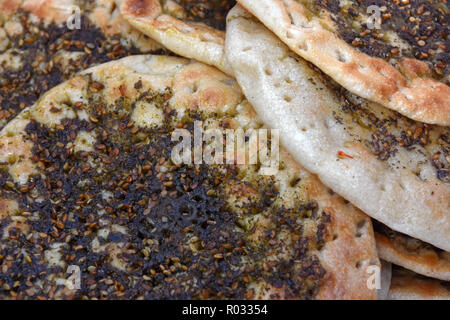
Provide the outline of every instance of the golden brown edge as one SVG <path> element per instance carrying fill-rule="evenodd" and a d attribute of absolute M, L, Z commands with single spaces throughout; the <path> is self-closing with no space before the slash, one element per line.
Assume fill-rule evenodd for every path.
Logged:
<path fill-rule="evenodd" d="M 445 206 L 449 190 L 436 178 L 426 181 L 418 180 L 416 176 L 408 175 L 400 175 L 394 172 L 388 172 L 384 177 L 393 187 L 403 199 L 408 200 L 406 207 L 404 202 L 391 202 L 388 197 L 382 197 L 381 199 L 385 205 L 375 204 L 367 201 L 353 192 L 348 192 L 348 188 L 343 188 L 330 174 L 330 169 L 323 166 L 317 166 L 309 161 L 308 157 L 300 156 L 301 152 L 297 152 L 296 156 L 303 160 L 309 169 L 333 185 L 332 189 L 338 188 L 340 194 L 351 201 L 364 211 L 370 213 L 373 217 L 394 229 L 410 234 L 416 238 L 422 239 L 438 247 L 446 249 L 448 242 L 444 241 L 447 234 L 443 231 L 448 225 L 437 221 L 443 221 L 447 214 Z M 362 168 L 354 165 L 346 166 L 344 171 L 337 167 L 339 174 L 345 173 L 346 182 L 355 187 L 354 183 L 362 179 L 355 180 L 349 172 L 353 172 L 356 176 L 367 173 L 367 168 L 371 167 L 382 172 L 384 168 L 381 162 L 363 146 L 356 143 L 346 145 L 337 145 L 348 150 L 352 150 L 351 154 L 358 155 L 352 161 L 360 161 L 364 164 Z M 264 105 L 270 110 L 274 110 L 273 106 L 277 106 L 280 102 L 275 99 L 267 106 L 267 101 L 273 97 L 268 93 L 255 91 L 252 80 L 248 82 L 242 82 L 242 86 L 247 86 L 247 92 L 251 101 L 259 105 L 261 111 Z M 380 182 L 376 177 L 371 177 L 364 183 L 359 182 L 360 190 L 370 190 Z M 295 154 L 297 139 L 285 139 L 280 138 Z M 263 75 L 262 66 L 263 62 L 254 70 L 247 65 L 246 73 L 258 72 Z M 335 161 L 334 157 L 326 153 L 316 153 L 327 160 L 331 165 Z M 230 60 L 239 60 L 238 55 L 234 49 L 227 53 Z M 413 213 L 416 221 L 411 231 L 408 214 L 409 211 Z M 272 122 L 270 112 L 262 113 L 265 122 L 277 125 Z M 402 186 L 397 184 L 399 180 L 408 185 L 410 192 L 406 192 Z M 236 17 L 233 11 L 227 17 L 229 23 Z M 411 194 L 421 195 L 419 198 L 410 198 Z M 389 206 L 391 210 L 387 211 L 379 210 Z M 293 125 L 289 119 L 280 123 L 287 123 Z M 296 108 L 295 104 L 291 103 L 291 108 Z M 430 214 L 423 215 L 424 210 Z M 399 214 L 392 214 L 393 210 Z M 245 47 L 240 48 L 245 52 Z M 412 200 L 415 205 L 410 205 Z M 417 219 L 422 220 L 419 224 Z M 430 232 L 431 227 L 434 231 Z"/>
<path fill-rule="evenodd" d="M 70 8 L 64 8 L 62 4 L 58 4 L 58 0 L 43 0 L 39 1 L 29 0 L 0 0 L 0 23 L 2 18 L 7 20 L 19 10 L 22 9 L 32 14 L 38 18 L 50 22 L 61 23 L 66 21 L 70 17 L 72 13 Z"/>
<path fill-rule="evenodd" d="M 423 77 L 423 72 L 416 72 L 429 67 L 422 62 L 411 59 L 405 59 L 401 65 L 408 77 L 403 76 L 397 69 L 382 59 L 372 57 L 360 52 L 323 27 L 322 23 L 326 22 L 316 18 L 309 21 L 305 13 L 307 9 L 299 2 L 292 0 L 237 0 L 241 5 L 257 17 L 295 52 L 307 60 L 313 63 L 347 89 L 362 97 L 379 103 L 412 119 L 432 124 L 445 125 L 450 125 L 450 87 L 429 77 Z"/>
<path fill-rule="evenodd" d="M 395 241 L 380 233 L 376 232 L 375 237 L 379 258 L 426 276 L 446 281 L 450 281 L 450 261 L 444 257 L 439 256 L 437 252 L 430 249 L 423 249 L 418 252 L 410 252 L 400 243 L 396 243 Z"/>
<path fill-rule="evenodd" d="M 232 75 L 232 70 L 225 58 L 224 50 L 225 32 L 215 29 L 202 23 L 188 23 L 164 13 L 159 0 L 123 0 L 120 7 L 121 15 L 134 27 L 153 39 L 157 41 L 170 50 L 184 57 L 197 60 L 216 67 L 228 75 Z"/>
<path fill-rule="evenodd" d="M 93 8 L 89 15 L 90 21 L 96 26 L 101 29 L 106 36 L 120 35 L 128 39 L 143 52 L 153 52 L 162 48 L 160 44 L 153 40 L 148 38 L 139 31 L 130 25 L 118 12 L 116 8 L 116 0 L 97 1 L 99 5 Z M 59 24 L 69 21 L 72 16 L 71 7 L 64 9 L 64 4 L 58 4 L 58 0 L 0 0 L 0 24 L 10 19 L 17 11 L 21 9 L 31 14 L 40 20 L 48 22 L 53 22 Z"/>

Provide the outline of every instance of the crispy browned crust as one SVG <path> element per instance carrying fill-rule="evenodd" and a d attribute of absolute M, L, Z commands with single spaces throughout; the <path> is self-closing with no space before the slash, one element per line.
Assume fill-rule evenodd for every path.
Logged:
<path fill-rule="evenodd" d="M 0 23 L 7 19 L 15 13 L 19 8 L 21 4 L 22 0 L 0 0 Z"/>
<path fill-rule="evenodd" d="M 334 240 L 327 243 L 320 255 L 328 273 L 328 276 L 324 285 L 319 294 L 319 299 L 376 299 L 376 291 L 370 289 L 367 284 L 369 276 L 368 269 L 369 266 L 379 266 L 380 264 L 372 248 L 373 229 L 370 219 L 357 209 L 350 204 L 346 204 L 340 196 L 331 196 L 327 188 L 322 185 L 317 177 L 315 177 L 315 185 L 320 193 L 316 195 L 325 207 L 325 212 L 331 216 L 332 222 L 332 229 L 330 232 L 333 236 Z M 343 265 L 347 265 L 347 268 L 342 268 Z"/>
<path fill-rule="evenodd" d="M 386 61 L 360 52 L 338 37 L 335 32 L 326 29 L 323 25 L 328 25 L 328 21 L 318 17 L 307 17 L 307 10 L 301 2 L 293 0 L 237 0 L 240 4 L 252 13 L 259 19 L 294 51 L 305 59 L 315 64 L 323 71 L 348 90 L 362 97 L 379 103 L 412 119 L 432 124 L 450 125 L 450 87 L 427 76 L 429 72 L 428 67 L 422 62 L 408 58 L 400 64 L 406 76 Z"/>
<path fill-rule="evenodd" d="M 414 274 L 414 273 L 405 271 L 394 271 L 390 290 L 388 295 L 388 299 L 393 300 L 450 300 L 450 290 L 442 282 L 435 280 L 424 278 Z"/>
<path fill-rule="evenodd" d="M 123 0 L 120 9 L 122 15 L 133 26 L 151 38 L 157 41 L 170 50 L 184 57 L 194 59 L 216 67 L 227 74 L 232 75 L 232 71 L 225 58 L 224 50 L 225 32 L 217 30 L 205 24 L 189 22 L 164 13 L 159 0 Z"/>
<path fill-rule="evenodd" d="M 397 241 L 386 236 L 380 233 L 375 233 L 378 253 L 381 259 L 385 260 L 415 272 L 426 276 L 443 280 L 450 281 L 450 263 L 449 254 L 443 251 L 433 250 L 428 246 L 419 248 L 415 250 L 408 250 L 407 243 L 409 236 L 397 235 L 397 237 L 403 237 L 402 241 Z"/>
<path fill-rule="evenodd" d="M 41 20 L 49 22 L 61 23 L 66 21 L 72 14 L 70 6 L 77 4 L 72 0 L 0 0 L 0 23 L 3 19 L 7 20 L 9 18 L 20 9 L 25 10 Z"/>

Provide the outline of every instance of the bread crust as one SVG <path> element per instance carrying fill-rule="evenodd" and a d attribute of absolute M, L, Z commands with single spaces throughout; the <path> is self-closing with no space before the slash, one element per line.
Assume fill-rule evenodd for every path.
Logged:
<path fill-rule="evenodd" d="M 280 129 L 281 141 L 295 159 L 311 172 L 318 175 L 323 183 L 348 200 L 370 216 L 387 225 L 392 229 L 422 240 L 447 251 L 450 250 L 450 189 L 447 183 L 438 179 L 437 175 L 429 171 L 416 174 L 413 164 L 416 156 L 411 149 L 399 150 L 392 161 L 383 161 L 370 150 L 365 138 L 373 135 L 373 125 L 360 124 L 353 114 L 357 109 L 350 104 L 351 117 L 339 112 L 345 99 L 326 85 L 326 80 L 303 61 L 297 58 L 271 33 L 241 8 L 237 7 L 229 13 L 226 46 L 227 57 L 234 70 L 235 75 L 245 94 L 267 126 Z M 389 118 L 388 111 L 376 104 L 371 104 L 362 113 L 367 115 L 368 110 L 377 108 L 385 122 Z M 419 156 L 431 170 L 431 158 L 423 157 L 423 151 Z M 437 126 L 436 130 L 447 130 Z M 360 105 L 366 103 L 358 100 Z"/>
<path fill-rule="evenodd" d="M 184 57 L 194 59 L 216 67 L 227 74 L 232 75 L 232 71 L 225 57 L 224 50 L 224 45 L 225 33 L 203 23 L 196 23 L 181 19 L 164 12 L 159 0 L 123 0 L 120 9 L 123 16 L 130 24 L 151 38 L 157 41 L 170 50 Z"/>
<path fill-rule="evenodd" d="M 381 104 L 386 107 L 396 111 L 411 119 L 427 123 L 446 126 L 450 125 L 450 87 L 421 73 L 419 76 L 416 72 L 417 66 L 424 67 L 423 63 L 417 60 L 407 59 L 400 64 L 408 77 L 403 75 L 394 66 L 379 58 L 372 57 L 359 51 L 337 36 L 336 31 L 323 27 L 329 23 L 325 18 L 316 17 L 308 17 L 307 10 L 301 2 L 293 0 L 237 0 L 240 4 L 259 19 L 297 54 L 314 64 L 348 90 L 364 98 Z"/>
<path fill-rule="evenodd" d="M 450 300 L 450 290 L 447 288 L 440 282 L 436 280 L 424 278 L 413 273 L 402 270 L 397 270 L 393 272 L 392 282 L 388 296 L 388 300 Z"/>
<path fill-rule="evenodd" d="M 180 111 L 192 109 L 210 114 L 221 113 L 233 106 L 239 106 L 238 116 L 230 119 L 229 124 L 233 128 L 259 127 L 259 121 L 255 113 L 243 96 L 236 82 L 218 70 L 200 63 L 172 57 L 158 56 L 133 56 L 94 67 L 83 72 L 78 76 L 58 86 L 48 92 L 33 106 L 27 108 L 14 119 L 7 124 L 0 133 L 0 155 L 11 148 L 6 137 L 11 136 L 20 141 L 26 141 L 25 127 L 33 120 L 49 128 L 58 128 L 61 124 L 62 119 L 81 117 L 90 121 L 99 121 L 84 113 L 84 106 L 77 109 L 65 106 L 84 99 L 87 90 L 91 90 L 92 83 L 101 83 L 102 96 L 108 106 L 116 101 L 137 96 L 139 92 L 138 82 L 152 90 L 164 92 L 167 88 L 171 88 L 173 95 L 170 100 L 170 107 Z M 368 288 L 366 283 L 369 275 L 365 268 L 370 265 L 379 266 L 371 222 L 367 216 L 322 185 L 319 180 L 296 163 L 285 151 L 281 150 L 281 157 L 284 167 L 274 179 L 278 186 L 281 199 L 287 206 L 299 200 L 317 202 L 326 222 L 320 232 L 314 229 L 311 238 L 324 239 L 323 247 L 314 251 L 326 272 L 316 297 L 322 299 L 376 299 L 376 292 Z M 258 290 L 252 298 L 271 299 L 275 298 L 284 299 L 296 298 L 290 295 L 285 286 L 275 287 L 263 281 L 252 286 Z M 33 155 L 29 148 L 24 148 L 19 163 L 31 163 L 31 171 L 22 170 L 22 175 L 13 180 L 20 186 L 25 185 L 30 174 L 41 171 L 43 164 L 32 161 Z M 254 241 L 259 241 L 259 236 L 265 237 L 265 218 L 261 217 L 255 226 Z M 3 217 L 14 207 L 11 202 L 1 200 L 0 205 L 0 213 Z M 287 255 L 292 254 L 294 247 L 288 244 L 291 240 L 288 234 L 282 241 Z M 126 263 L 120 262 L 116 251 L 120 251 L 119 247 L 110 248 L 118 267 L 125 268 Z M 236 195 L 251 194 L 252 188 L 242 186 L 236 188 Z M 299 179 L 301 188 L 291 183 L 295 179 Z M 13 166 L 9 164 L 8 169 L 13 170 Z"/>
<path fill-rule="evenodd" d="M 379 258 L 426 276 L 446 281 L 450 281 L 450 257 L 449 253 L 436 250 L 426 247 L 413 250 L 409 250 L 406 244 L 408 240 L 408 236 L 398 235 L 396 237 L 401 237 L 403 241 L 399 241 L 398 239 L 392 239 L 378 232 L 375 235 Z"/>
<path fill-rule="evenodd" d="M 118 11 L 119 0 L 96 0 L 92 3 L 87 3 L 80 7 L 76 1 L 72 0 L 0 0 L 0 26 L 5 22 L 9 21 L 19 9 L 29 13 L 37 20 L 47 23 L 54 23 L 58 25 L 65 24 L 72 16 L 76 12 L 71 9 L 78 7 L 81 14 L 89 17 L 91 23 L 101 29 L 106 36 L 119 36 L 129 41 L 143 52 L 153 52 L 162 48 L 157 42 L 147 38 L 125 21 Z M 89 15 L 87 10 L 84 9 L 89 9 Z"/>

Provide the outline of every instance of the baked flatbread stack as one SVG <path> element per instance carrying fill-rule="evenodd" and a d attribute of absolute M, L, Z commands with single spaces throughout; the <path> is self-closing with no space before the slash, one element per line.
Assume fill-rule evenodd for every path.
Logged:
<path fill-rule="evenodd" d="M 226 59 L 224 50 L 225 36 L 225 21 L 228 11 L 235 5 L 236 1 L 232 0 L 195 1 L 149 0 L 136 1 L 132 0 L 122 0 L 120 10 L 124 18 L 132 25 L 148 36 L 162 44 L 170 50 L 182 56 L 200 61 L 214 66 L 231 76 L 233 72 Z"/>
<path fill-rule="evenodd" d="M 73 76 L 76 72 L 86 69 L 91 66 L 133 54 L 156 52 L 162 47 L 133 28 L 123 19 L 115 2 L 111 0 L 85 1 L 59 0 L 46 1 L 38 0 L 0 0 L 0 128 L 24 108 L 34 103 L 45 92 Z"/>
<path fill-rule="evenodd" d="M 361 1 L 319 1 L 267 0 L 237 1 L 125 0 L 115 1 L 35 0 L 0 0 L 0 299 L 449 299 L 450 263 L 450 105 L 447 44 L 448 8 L 439 1 L 391 2 L 382 0 L 376 9 Z M 252 163 L 251 149 L 260 156 L 269 150 L 280 155 L 274 172 L 267 174 L 261 159 Z M 236 143 L 229 132 L 243 132 L 245 139 L 230 151 L 221 147 Z M 198 162 L 198 147 L 209 157 L 222 162 Z M 368 20 L 371 10 L 380 10 L 382 21 Z M 75 269 L 79 275 L 77 287 L 67 280 Z M 183 141 L 183 162 L 173 158 Z M 264 140 L 253 132 L 268 134 Z M 213 134 L 198 138 L 198 132 Z"/>
<path fill-rule="evenodd" d="M 0 134 L 2 171 L 2 225 L 3 297 L 36 298 L 160 298 L 241 298 L 256 299 L 333 298 L 366 299 L 376 297 L 376 292 L 367 287 L 366 267 L 379 265 L 370 219 L 338 196 L 330 194 L 328 189 L 281 150 L 281 169 L 276 176 L 261 176 L 257 165 L 228 166 L 190 165 L 174 165 L 170 154 L 174 147 L 172 133 L 178 128 L 193 132 L 196 121 L 203 121 L 205 129 L 260 128 L 262 124 L 232 78 L 209 66 L 196 62 L 162 56 L 133 56 L 92 68 L 44 94 L 35 105 L 27 108 L 5 126 Z M 64 285 L 65 270 L 71 264 L 82 269 L 81 290 L 70 292 Z M 39 266 L 38 274 L 31 266 Z M 17 283 L 12 279 L 24 279 Z"/>

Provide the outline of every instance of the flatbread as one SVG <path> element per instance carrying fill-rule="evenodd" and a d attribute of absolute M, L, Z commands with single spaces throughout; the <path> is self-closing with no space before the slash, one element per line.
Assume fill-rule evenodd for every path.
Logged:
<path fill-rule="evenodd" d="M 388 297 L 389 300 L 450 300 L 450 288 L 449 283 L 422 277 L 409 271 L 402 269 L 394 269 L 393 272 L 392 281 Z"/>
<path fill-rule="evenodd" d="M 450 253 L 446 252 L 428 244 L 400 233 L 394 231 L 380 224 L 375 221 L 375 234 L 378 253 L 380 258 L 425 276 L 446 281 L 450 281 Z"/>
<path fill-rule="evenodd" d="M 449 137 L 449 127 L 433 126 L 415 122 L 377 104 L 368 102 L 353 95 L 335 84 L 331 80 L 295 55 L 277 38 L 241 8 L 237 7 L 228 14 L 226 49 L 227 58 L 234 70 L 235 75 L 245 94 L 265 124 L 280 131 L 281 142 L 297 161 L 309 171 L 318 175 L 322 182 L 366 213 L 392 229 L 429 243 L 446 251 L 450 251 L 450 222 Z"/>
<path fill-rule="evenodd" d="M 426 1 L 362 1 L 350 0 L 328 1 L 304 0 L 238 0 L 240 4 L 251 12 L 295 52 L 305 59 L 311 62 L 348 90 L 362 97 L 381 104 L 412 119 L 432 124 L 450 125 L 449 50 L 447 36 L 449 32 L 449 12 L 447 3 L 438 0 Z M 366 22 L 374 3 L 379 6 L 382 22 L 379 29 L 370 29 Z"/>
<path fill-rule="evenodd" d="M 16 17 L 17 13 L 22 12 L 29 13 L 31 17 L 27 16 L 28 22 L 41 23 L 47 24 L 53 23 L 61 27 L 68 24 L 75 24 L 74 13 L 82 15 L 82 28 L 95 26 L 101 29 L 106 37 L 120 37 L 124 45 L 130 46 L 134 46 L 144 52 L 154 51 L 161 48 L 161 45 L 143 35 L 127 23 L 120 14 L 119 7 L 119 0 L 98 0 L 90 1 L 68 0 L 0 0 L 0 23 L 9 25 L 5 31 L 10 35 L 8 31 L 12 28 L 16 31 L 14 24 L 22 19 L 22 16 Z M 89 20 L 89 26 L 84 23 L 83 18 Z M 23 38 L 27 38 L 27 34 L 22 34 Z M 75 8 L 79 9 L 79 11 L 73 10 Z"/>
<path fill-rule="evenodd" d="M 41 94 L 71 77 L 77 72 L 94 65 L 123 57 L 132 54 L 152 52 L 160 52 L 161 46 L 131 27 L 126 21 L 121 18 L 118 8 L 113 0 L 82 1 L 60 0 L 47 1 L 28 0 L 24 1 L 12 0 L 0 0 L 0 128 L 25 107 L 34 103 Z M 71 7 L 76 5 L 80 10 L 80 29 L 76 28 L 76 20 L 72 15 Z M 68 28 L 67 21 L 73 24 L 73 31 Z"/>
<path fill-rule="evenodd" d="M 261 164 L 241 165 L 173 164 L 171 155 L 178 141 L 173 135 L 175 129 L 183 129 L 189 133 L 195 132 L 195 121 L 202 121 L 205 129 L 258 129 L 264 128 L 234 79 L 213 68 L 200 63 L 179 58 L 149 55 L 128 57 L 92 68 L 47 92 L 33 106 L 26 108 L 3 128 L 0 134 L 0 268 L 0 298 L 35 299 L 103 298 L 118 299 L 258 298 L 267 299 L 373 299 L 377 291 L 369 289 L 367 267 L 379 265 L 370 218 L 329 190 L 281 149 L 279 170 L 275 176 L 261 175 Z M 80 291 L 64 286 L 69 266 L 81 272 Z M 244 139 L 248 148 L 253 139 Z M 212 142 L 205 141 L 205 150 Z"/>
<path fill-rule="evenodd" d="M 211 1 L 199 0 L 192 1 L 182 0 L 122 0 L 121 12 L 125 19 L 132 25 L 148 36 L 162 44 L 167 48 L 181 56 L 193 59 L 216 67 L 226 73 L 232 75 L 231 69 L 225 57 L 224 50 L 225 32 L 225 19 L 228 12 L 235 4 L 235 0 L 215 0 Z"/>

